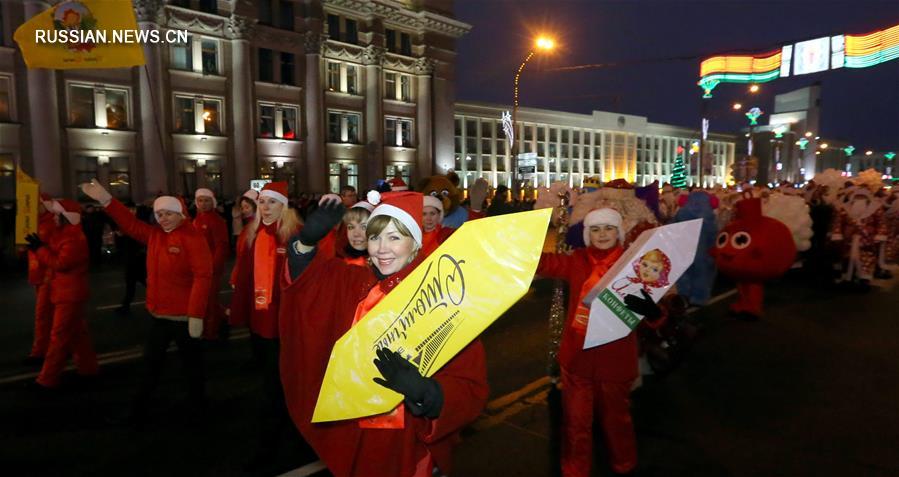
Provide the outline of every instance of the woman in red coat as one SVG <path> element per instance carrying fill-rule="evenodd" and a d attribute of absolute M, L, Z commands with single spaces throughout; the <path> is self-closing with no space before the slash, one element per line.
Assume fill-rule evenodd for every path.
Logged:
<path fill-rule="evenodd" d="M 226 223 L 216 210 L 216 202 L 213 191 L 206 188 L 198 188 L 195 192 L 195 200 L 197 212 L 192 224 L 205 238 L 213 257 L 213 274 L 204 322 L 203 338 L 207 340 L 214 340 L 219 339 L 220 326 L 224 313 L 219 304 L 218 299 L 220 283 L 226 260 L 230 254 L 230 246 Z"/>
<path fill-rule="evenodd" d="M 423 195 L 423 238 L 422 251 L 425 257 L 429 255 L 439 247 L 455 230 L 454 228 L 443 226 L 442 223 L 444 217 L 443 202 L 435 196 L 431 195 Z"/>
<path fill-rule="evenodd" d="M 586 477 L 590 475 L 593 451 L 592 440 L 593 417 L 599 418 L 604 434 L 612 469 L 615 473 L 626 474 L 633 471 L 637 466 L 636 443 L 630 411 L 629 394 L 638 375 L 637 337 L 632 333 L 620 340 L 589 349 L 583 349 L 590 309 L 582 303 L 585 297 L 623 253 L 624 234 L 621 215 L 615 210 L 604 208 L 592 211 L 584 218 L 584 242 L 589 246 L 575 250 L 571 255 L 543 253 L 537 271 L 538 275 L 566 280 L 569 285 L 568 315 L 565 323 L 558 357 L 561 371 L 563 417 L 562 474 L 566 477 Z M 663 313 L 650 298 L 630 295 L 625 298 L 627 306 L 643 316 L 654 326 L 661 326 Z"/>
<path fill-rule="evenodd" d="M 234 275 L 235 287 L 231 305 L 231 324 L 240 325 L 249 324 L 253 358 L 261 371 L 263 382 L 264 402 L 261 409 L 259 438 L 256 454 L 250 464 L 250 468 L 261 468 L 276 456 L 281 434 L 285 426 L 289 429 L 288 417 L 280 384 L 278 367 L 279 357 L 278 318 L 280 302 L 280 288 L 279 283 L 285 261 L 287 240 L 301 228 L 301 222 L 294 210 L 288 207 L 287 182 L 273 182 L 265 185 L 258 198 L 258 208 L 255 222 L 247 225 L 247 232 L 238 254 Z"/>
<path fill-rule="evenodd" d="M 37 254 L 29 249 L 27 253 L 28 265 L 28 282 L 35 287 L 36 296 L 34 337 L 31 350 L 24 362 L 25 365 L 33 365 L 42 364 L 49 344 L 52 325 L 53 307 L 50 299 L 49 272 L 37 259 Z M 43 243 L 49 243 L 53 232 L 56 228 L 55 215 L 46 208 L 52 203 L 48 195 L 42 193 L 39 208 L 37 235 Z"/>
<path fill-rule="evenodd" d="M 476 339 L 431 378 L 423 378 L 414 366 L 389 350 L 381 350 L 376 364 L 386 379 L 377 381 L 405 396 L 405 401 L 392 412 L 371 418 L 312 424 L 311 419 L 332 348 L 335 342 L 411 272 L 421 260 L 421 241 L 422 195 L 414 192 L 392 192 L 383 194 L 383 203 L 376 206 L 366 226 L 370 266 L 364 267 L 350 265 L 341 260 L 319 256 L 315 246 L 342 217 L 343 207 L 337 202 L 327 202 L 310 215 L 301 234 L 291 243 L 289 261 L 290 277 L 284 291 L 281 324 L 282 341 L 281 376 L 292 420 L 336 477 L 430 477 L 436 468 L 445 475 L 450 473 L 452 445 L 458 441 L 458 432 L 477 417 L 485 405 L 488 394 L 484 348 Z"/>
<path fill-rule="evenodd" d="M 117 224 L 121 231 L 147 247 L 147 285 L 146 306 L 153 318 L 144 349 L 145 368 L 129 420 L 136 426 L 142 426 L 148 416 L 149 402 L 160 378 L 169 344 L 174 340 L 183 361 L 193 413 L 202 413 L 205 408 L 205 380 L 200 339 L 203 331 L 203 317 L 206 311 L 212 274 L 212 256 L 204 237 L 190 225 L 184 205 L 179 199 L 171 196 L 162 196 L 155 199 L 153 206 L 157 227 L 141 221 L 120 202 L 116 200 L 96 181 L 81 185 L 82 191 L 105 207 L 106 214 Z"/>
<path fill-rule="evenodd" d="M 355 204 L 346 211 L 342 219 L 342 229 L 346 229 L 346 243 L 343 247 L 336 251 L 336 256 L 343 259 L 347 264 L 365 267 L 368 267 L 368 252 L 366 232 L 366 227 L 368 219 L 375 206 L 363 201 Z"/>
<path fill-rule="evenodd" d="M 36 381 L 39 386 L 50 389 L 57 388 L 60 382 L 60 377 L 69 355 L 73 355 L 78 375 L 93 376 L 98 373 L 98 364 L 88 331 L 84 308 L 89 296 L 88 282 L 89 254 L 86 238 L 80 225 L 81 205 L 72 200 L 62 199 L 50 202 L 49 211 L 54 214 L 56 227 L 46 244 L 37 234 L 28 235 L 29 249 L 33 251 L 40 266 L 48 274 L 49 298 L 53 308 L 52 325 L 46 356 L 40 373 Z"/>

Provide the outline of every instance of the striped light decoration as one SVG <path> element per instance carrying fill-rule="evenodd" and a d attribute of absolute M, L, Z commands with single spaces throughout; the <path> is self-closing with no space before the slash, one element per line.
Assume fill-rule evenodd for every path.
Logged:
<path fill-rule="evenodd" d="M 718 56 L 706 59 L 701 64 L 701 79 L 698 83 L 705 92 L 704 98 L 710 98 L 712 90 L 721 82 L 740 83 L 761 83 L 771 81 L 779 77 L 782 55 L 782 51 L 778 50 L 759 56 Z"/>
<path fill-rule="evenodd" d="M 852 68 L 861 68 L 874 66 L 884 62 L 899 58 L 899 24 L 887 29 L 863 35 L 845 35 L 845 67 Z"/>

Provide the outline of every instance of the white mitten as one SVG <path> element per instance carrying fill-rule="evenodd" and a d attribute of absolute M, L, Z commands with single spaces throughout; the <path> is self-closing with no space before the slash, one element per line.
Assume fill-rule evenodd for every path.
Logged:
<path fill-rule="evenodd" d="M 479 177 L 475 182 L 470 189 L 469 194 L 471 209 L 479 213 L 483 209 L 484 203 L 488 193 L 489 185 L 485 179 Z"/>
<path fill-rule="evenodd" d="M 88 183 L 84 183 L 80 185 L 82 192 L 86 195 L 99 202 L 101 206 L 106 207 L 111 202 L 112 196 L 107 190 L 94 179 L 93 179 Z"/>
<path fill-rule="evenodd" d="M 193 338 L 201 338 L 203 331 L 203 319 L 190 317 L 188 320 L 189 335 Z"/>

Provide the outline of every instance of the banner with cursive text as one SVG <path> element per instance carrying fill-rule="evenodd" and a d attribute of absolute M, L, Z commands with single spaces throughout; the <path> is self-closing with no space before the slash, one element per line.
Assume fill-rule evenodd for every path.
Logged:
<path fill-rule="evenodd" d="M 312 422 L 323 422 L 370 416 L 390 411 L 402 401 L 402 396 L 373 382 L 373 378 L 380 375 L 373 363 L 377 348 L 387 348 L 399 353 L 415 365 L 424 376 L 432 376 L 527 292 L 539 262 L 552 208 L 534 211 L 510 214 L 467 222 L 423 262 L 335 344 L 317 401 Z"/>

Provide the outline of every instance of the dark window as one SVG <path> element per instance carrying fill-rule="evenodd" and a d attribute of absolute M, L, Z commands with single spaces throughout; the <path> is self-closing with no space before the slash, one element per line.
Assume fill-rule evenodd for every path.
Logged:
<path fill-rule="evenodd" d="M 340 18 L 337 16 L 332 14 L 328 14 L 328 30 L 329 38 L 332 40 L 340 41 Z"/>
<path fill-rule="evenodd" d="M 273 21 L 273 17 L 272 6 L 271 0 L 260 0 L 258 7 L 259 23 L 266 25 L 271 25 Z"/>
<path fill-rule="evenodd" d="M 70 90 L 69 119 L 69 126 L 87 128 L 95 127 L 94 110 L 94 91 L 92 87 L 78 86 L 71 86 Z"/>
<path fill-rule="evenodd" d="M 279 3 L 279 28 L 287 30 L 294 30 L 294 5 L 292 1 L 282 0 Z"/>
<path fill-rule="evenodd" d="M 345 40 L 347 43 L 356 44 L 358 43 L 358 35 L 357 24 L 355 20 L 345 19 L 346 31 L 346 38 Z"/>
<path fill-rule="evenodd" d="M 199 0 L 199 8 L 201 12 L 217 14 L 218 12 L 217 4 L 217 0 Z"/>
<path fill-rule="evenodd" d="M 281 55 L 281 83 L 283 84 L 294 85 L 294 54 L 282 52 Z"/>
<path fill-rule="evenodd" d="M 190 0 L 171 0 L 170 4 L 181 7 L 185 8 L 189 8 L 191 7 L 190 2 L 191 4 Z"/>
<path fill-rule="evenodd" d="M 218 74 L 217 61 L 217 40 L 211 39 L 203 39 L 201 42 L 201 50 L 203 73 L 206 74 Z"/>
<path fill-rule="evenodd" d="M 401 45 L 400 46 L 400 53 L 407 56 L 412 56 L 411 47 L 411 38 L 409 34 L 405 33 L 401 33 L 400 36 Z"/>
<path fill-rule="evenodd" d="M 386 44 L 388 51 L 395 53 L 397 52 L 396 41 L 397 40 L 396 35 L 396 31 L 394 30 L 387 29 L 385 33 L 386 33 Z"/>
<path fill-rule="evenodd" d="M 269 82 L 273 82 L 273 53 L 270 49 L 260 48 L 258 57 L 259 61 L 259 81 Z"/>
<path fill-rule="evenodd" d="M 275 112 L 274 106 L 268 106 L 264 105 L 260 107 L 259 114 L 259 137 L 270 138 L 274 136 Z"/>
<path fill-rule="evenodd" d="M 195 115 L 193 99 L 184 97 L 176 97 L 175 106 L 175 131 L 186 133 L 195 131 Z"/>

